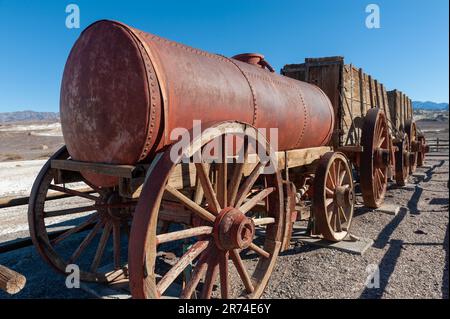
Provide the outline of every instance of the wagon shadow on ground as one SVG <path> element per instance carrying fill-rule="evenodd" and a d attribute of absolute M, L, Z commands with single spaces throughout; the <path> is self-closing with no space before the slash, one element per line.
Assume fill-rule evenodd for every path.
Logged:
<path fill-rule="evenodd" d="M 407 204 L 407 208 L 401 207 L 400 211 L 391 221 L 388 225 L 386 225 L 375 240 L 373 245 L 375 248 L 384 249 L 389 243 L 389 247 L 379 263 L 379 288 L 374 288 L 366 287 L 361 293 L 360 298 L 365 299 L 378 299 L 382 298 L 400 256 L 404 246 L 409 245 L 421 246 L 428 245 L 442 245 L 446 253 L 442 282 L 442 298 L 448 298 L 449 294 L 449 226 L 448 223 L 445 237 L 443 243 L 406 243 L 402 240 L 394 239 L 390 239 L 395 230 L 407 215 L 408 211 L 413 215 L 418 215 L 421 213 L 418 207 L 418 203 L 423 193 L 423 188 L 417 185 L 414 189 L 413 193 Z M 426 177 L 418 181 L 418 183 L 430 181 L 434 173 L 436 168 L 443 166 L 446 161 L 440 161 L 425 172 Z M 429 202 L 434 205 L 448 205 L 448 198 L 436 198 Z"/>
<path fill-rule="evenodd" d="M 438 164 L 434 164 L 432 167 L 425 171 L 425 176 L 421 181 L 427 182 L 430 181 L 433 175 L 434 174 L 436 169 L 441 167 L 444 165 L 445 161 L 446 160 L 440 160 Z"/>
<path fill-rule="evenodd" d="M 433 198 L 430 202 L 431 205 L 435 205 L 448 206 L 449 204 L 449 198 Z"/>
<path fill-rule="evenodd" d="M 409 209 L 410 214 L 415 215 L 419 215 L 420 213 L 418 206 L 419 201 L 423 193 L 423 188 L 419 186 L 415 186 L 413 195 L 411 197 L 407 204 L 407 208 Z"/>
<path fill-rule="evenodd" d="M 392 235 L 397 228 L 407 215 L 407 208 L 402 207 L 397 215 L 392 219 L 390 223 L 386 225 L 375 240 L 373 247 L 380 249 L 384 249 L 389 243 L 389 247 L 388 249 L 379 263 L 379 287 L 366 287 L 361 294 L 359 298 L 366 299 L 381 299 L 389 282 L 389 280 L 394 270 L 401 252 L 404 242 L 401 240 L 390 239 Z"/>

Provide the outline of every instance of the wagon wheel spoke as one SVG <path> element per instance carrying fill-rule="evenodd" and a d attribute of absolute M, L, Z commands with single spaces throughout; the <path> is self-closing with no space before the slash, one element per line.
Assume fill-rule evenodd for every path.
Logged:
<path fill-rule="evenodd" d="M 331 224 L 333 228 L 334 231 L 338 232 L 338 218 L 339 220 L 337 213 L 337 205 L 334 205 L 333 210 L 331 217 Z"/>
<path fill-rule="evenodd" d="M 196 215 L 204 220 L 211 222 L 214 222 L 215 218 L 215 216 L 205 209 L 196 203 L 180 192 L 171 186 L 170 185 L 166 185 L 166 191 L 167 191 L 176 198 L 192 212 L 196 214 Z"/>
<path fill-rule="evenodd" d="M 223 252 L 219 257 L 219 269 L 220 277 L 221 297 L 224 299 L 229 299 L 229 292 L 228 269 L 228 265 L 229 253 L 227 252 Z"/>
<path fill-rule="evenodd" d="M 334 195 L 334 191 L 328 187 L 326 186 L 325 185 L 325 189 L 327 197 L 333 197 Z"/>
<path fill-rule="evenodd" d="M 384 136 L 382 137 L 378 140 L 377 147 L 380 148 L 385 140 L 385 137 Z"/>
<path fill-rule="evenodd" d="M 217 256 L 213 255 L 211 255 L 208 260 L 208 266 L 205 278 L 205 281 L 202 289 L 201 298 L 204 299 L 210 299 L 211 297 L 213 286 L 217 278 L 219 270 L 219 265 Z"/>
<path fill-rule="evenodd" d="M 250 174 L 245 180 L 241 187 L 239 189 L 236 202 L 234 206 L 239 207 L 240 207 L 247 196 L 250 190 L 262 172 L 261 171 L 266 164 L 260 161 L 254 168 Z"/>
<path fill-rule="evenodd" d="M 207 165 L 203 163 L 196 163 L 195 165 L 197 170 L 198 176 L 200 180 L 206 199 L 209 206 L 216 215 L 220 212 L 221 208 L 215 192 L 212 185 L 208 172 L 209 172 L 209 168 L 206 167 Z"/>
<path fill-rule="evenodd" d="M 375 184 L 377 189 L 379 189 L 380 188 L 382 183 L 381 180 L 379 173 L 377 169 L 375 169 L 375 172 L 374 170 L 376 184 Z"/>
<path fill-rule="evenodd" d="M 333 230 L 336 230 L 336 220 L 335 207 L 334 204 L 330 213 L 330 223 Z"/>
<path fill-rule="evenodd" d="M 328 198 L 325 200 L 325 204 L 326 208 L 327 208 L 334 203 L 334 198 L 332 197 L 333 198 Z M 334 193 L 333 191 L 333 195 L 334 197 Z"/>
<path fill-rule="evenodd" d="M 335 169 L 335 173 L 334 178 L 335 184 L 336 186 L 340 186 L 340 176 L 341 162 L 339 161 L 335 161 L 337 162 L 337 166 L 336 168 L 336 163 L 334 163 Z"/>
<path fill-rule="evenodd" d="M 52 190 L 80 197 L 96 201 L 100 199 L 100 197 L 91 195 L 90 192 L 82 192 L 77 190 L 71 189 L 65 187 L 57 186 L 59 185 L 50 184 L 49 187 L 50 190 Z"/>
<path fill-rule="evenodd" d="M 264 189 L 257 194 L 255 195 L 249 200 L 239 207 L 239 210 L 244 214 L 245 214 L 253 208 L 261 201 L 268 197 L 275 189 L 274 187 Z"/>
<path fill-rule="evenodd" d="M 270 257 L 270 253 L 261 248 L 254 243 L 251 243 L 248 248 L 251 250 L 252 250 L 262 257 L 264 258 L 268 258 Z"/>
<path fill-rule="evenodd" d="M 229 189 L 228 196 L 228 202 L 231 206 L 235 205 L 236 198 L 242 178 L 244 166 L 248 159 L 248 138 L 246 135 L 244 138 L 243 153 L 244 151 L 243 158 L 243 162 L 241 163 L 236 163 L 235 167 L 233 171 L 233 175 L 229 183 L 228 188 Z"/>
<path fill-rule="evenodd" d="M 197 241 L 177 262 L 163 277 L 157 284 L 157 290 L 161 296 L 173 282 L 190 263 L 196 258 L 206 249 L 209 244 L 209 241 Z"/>
<path fill-rule="evenodd" d="M 342 170 L 340 173 L 339 178 L 339 183 L 337 184 L 341 185 L 342 185 L 342 184 L 344 181 L 344 179 L 346 175 L 346 170 Z"/>
<path fill-rule="evenodd" d="M 378 178 L 378 175 L 375 170 L 374 173 L 374 178 L 373 176 L 374 187 L 374 196 L 376 200 L 378 197 L 378 191 L 380 186 L 380 182 Z"/>
<path fill-rule="evenodd" d="M 91 270 L 92 272 L 96 272 L 101 262 L 107 242 L 109 238 L 112 228 L 111 222 L 107 222 L 104 227 L 103 230 L 101 237 L 99 241 L 95 255 L 91 265 Z"/>
<path fill-rule="evenodd" d="M 242 281 L 247 292 L 247 293 L 251 293 L 254 291 L 254 287 L 250 277 L 248 274 L 246 269 L 243 263 L 238 251 L 234 249 L 230 251 L 230 256 Z"/>
<path fill-rule="evenodd" d="M 221 207 L 227 207 L 227 201 L 228 197 L 227 192 L 228 177 L 227 170 L 227 154 L 226 135 L 224 134 L 221 139 L 221 154 L 220 163 L 218 163 L 218 169 L 217 192 L 217 198 Z"/>
<path fill-rule="evenodd" d="M 183 230 L 166 233 L 160 234 L 156 236 L 158 244 L 161 244 L 178 240 L 191 238 L 193 237 L 205 235 L 211 235 L 212 233 L 213 228 L 209 226 L 198 226 L 200 227 L 196 227 Z"/>
<path fill-rule="evenodd" d="M 269 217 L 263 217 L 265 218 L 261 218 L 253 219 L 255 226 L 262 226 L 275 223 L 275 218 Z"/>
<path fill-rule="evenodd" d="M 380 140 L 383 134 L 384 130 L 383 126 L 382 125 L 381 121 L 379 121 L 376 125 L 375 131 L 375 135 L 377 140 Z"/>
<path fill-rule="evenodd" d="M 339 212 L 340 216 L 344 219 L 344 222 L 347 222 L 348 220 L 346 215 L 345 214 L 343 207 L 339 206 Z"/>
<path fill-rule="evenodd" d="M 199 177 L 197 173 L 196 182 L 196 184 L 194 193 L 193 200 L 196 204 L 201 205 L 203 201 L 204 196 L 205 196 L 203 188 Z"/>
<path fill-rule="evenodd" d="M 103 220 L 99 221 L 98 221 L 96 225 L 92 228 L 88 235 L 85 237 L 81 243 L 74 252 L 69 259 L 68 263 L 71 264 L 75 262 L 92 241 L 97 234 L 98 232 L 104 224 Z"/>
<path fill-rule="evenodd" d="M 380 175 L 383 181 L 385 178 L 385 176 L 383 172 L 380 168 L 377 168 L 378 172 Z"/>
<path fill-rule="evenodd" d="M 209 256 L 207 255 L 208 249 L 201 254 L 197 263 L 190 277 L 190 279 L 186 285 L 183 289 L 180 296 L 181 299 L 190 299 L 195 291 L 201 280 L 205 275 L 207 270 L 208 265 L 207 265 L 206 261 Z"/>
<path fill-rule="evenodd" d="M 58 210 L 52 211 L 44 211 L 44 214 L 45 218 L 62 216 L 76 214 L 87 212 L 94 211 L 98 208 L 94 205 L 89 205 L 91 206 L 86 206 L 71 208 Z"/>
<path fill-rule="evenodd" d="M 332 188 L 330 189 L 335 189 L 336 188 L 336 184 L 335 184 L 333 176 L 332 177 L 331 173 L 330 171 L 327 175 L 327 181 L 326 179 L 327 185 L 327 187 Z"/>
<path fill-rule="evenodd" d="M 336 207 L 333 213 L 334 213 L 335 216 L 336 226 L 335 230 L 338 232 L 340 232 L 342 231 L 341 222 L 339 211 L 340 207 L 338 206 L 336 206 Z"/>
<path fill-rule="evenodd" d="M 61 242 L 68 237 L 81 231 L 89 226 L 95 222 L 98 218 L 98 214 L 96 213 L 89 218 L 85 221 L 77 226 L 71 228 L 58 236 L 49 242 L 53 245 L 56 245 Z"/>
<path fill-rule="evenodd" d="M 112 224 L 113 230 L 113 249 L 114 267 L 115 269 L 119 269 L 121 265 L 121 227 L 120 222 L 116 221 Z"/>

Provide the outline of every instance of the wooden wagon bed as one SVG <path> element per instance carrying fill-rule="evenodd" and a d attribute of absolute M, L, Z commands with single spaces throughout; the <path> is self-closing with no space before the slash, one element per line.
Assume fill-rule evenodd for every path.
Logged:
<path fill-rule="evenodd" d="M 351 64 L 346 64 L 343 57 L 338 57 L 312 58 L 305 59 L 305 63 L 297 64 L 291 64 L 284 66 L 281 73 L 286 76 L 318 85 L 325 92 L 330 99 L 334 108 L 336 121 L 334 133 L 334 137 L 332 141 L 334 147 L 357 145 L 360 141 L 362 121 L 361 120 L 366 114 L 369 109 L 377 107 L 381 108 L 385 113 L 389 124 L 391 121 L 391 116 L 388 101 L 388 96 L 384 85 L 370 75 L 364 73 L 362 68 L 358 68 Z"/>

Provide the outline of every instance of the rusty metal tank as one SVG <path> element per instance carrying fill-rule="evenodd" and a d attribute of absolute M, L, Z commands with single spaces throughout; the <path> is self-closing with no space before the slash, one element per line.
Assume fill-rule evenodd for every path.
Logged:
<path fill-rule="evenodd" d="M 228 58 L 183 45 L 136 29 L 118 22 L 102 20 L 89 26 L 81 35 L 70 52 L 65 68 L 61 87 L 60 110 L 63 135 L 70 155 L 73 159 L 81 161 L 117 164 L 133 164 L 150 161 L 155 153 L 171 143 L 170 132 L 175 128 L 192 128 L 194 120 L 200 120 L 204 123 L 212 123 L 230 120 L 245 122 L 259 128 L 278 128 L 278 150 L 286 150 L 321 146 L 328 143 L 334 124 L 333 109 L 328 97 L 316 86 L 276 74 L 259 54 L 246 54 Z M 114 179 L 102 178 L 91 176 L 90 181 L 99 186 L 112 186 Z"/>

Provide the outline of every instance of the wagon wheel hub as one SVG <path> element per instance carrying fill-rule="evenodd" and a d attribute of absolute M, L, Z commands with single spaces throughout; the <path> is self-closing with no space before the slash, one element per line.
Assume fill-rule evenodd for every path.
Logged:
<path fill-rule="evenodd" d="M 247 248 L 251 244 L 255 234 L 255 226 L 251 218 L 246 217 L 242 212 L 237 209 L 232 207 L 229 207 L 222 210 L 217 217 L 214 224 L 214 230 L 213 230 L 215 242 L 218 248 L 222 250 L 243 249 Z"/>
<path fill-rule="evenodd" d="M 342 207 L 349 207 L 353 205 L 355 198 L 354 193 L 352 188 L 347 185 L 345 186 L 340 186 L 336 187 L 335 194 L 335 199 L 338 205 Z"/>
<path fill-rule="evenodd" d="M 390 161 L 390 154 L 388 149 L 378 148 L 377 148 L 374 155 L 375 159 L 374 164 L 375 162 L 376 167 L 383 168 L 389 165 Z"/>

